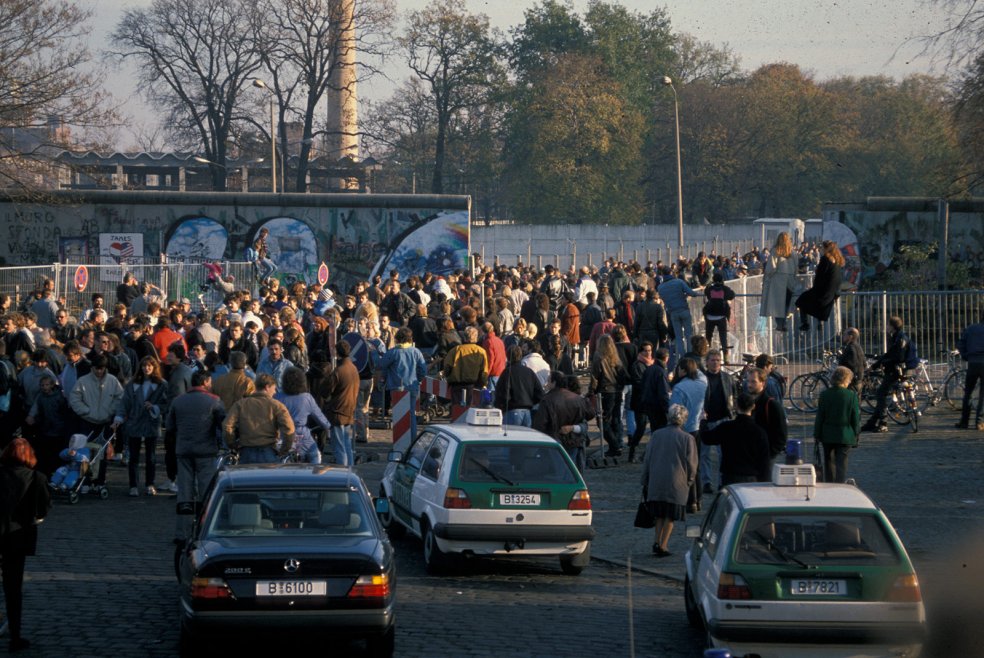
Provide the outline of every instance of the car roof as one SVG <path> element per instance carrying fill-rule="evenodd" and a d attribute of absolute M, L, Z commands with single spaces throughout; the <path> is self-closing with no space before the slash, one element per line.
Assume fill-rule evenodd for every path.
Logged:
<path fill-rule="evenodd" d="M 459 423 L 430 426 L 434 429 L 439 429 L 443 432 L 452 436 L 462 442 L 476 442 L 498 440 L 548 442 L 557 443 L 553 438 L 536 430 L 522 426 L 510 425 L 493 426 L 471 425 Z"/>
<path fill-rule="evenodd" d="M 314 487 L 337 488 L 361 487 L 361 477 L 348 468 L 325 465 L 305 464 L 250 464 L 230 467 L 220 472 L 220 484 L 225 487 L 240 488 L 265 487 Z"/>
<path fill-rule="evenodd" d="M 877 510 L 877 506 L 865 493 L 855 486 L 845 484 L 819 483 L 814 486 L 778 486 L 771 483 L 732 484 L 728 487 L 741 507 L 748 511 L 758 508 L 837 508 Z"/>

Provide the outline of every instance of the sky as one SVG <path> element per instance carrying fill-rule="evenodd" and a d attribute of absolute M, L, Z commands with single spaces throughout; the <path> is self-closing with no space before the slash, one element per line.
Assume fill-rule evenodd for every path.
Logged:
<path fill-rule="evenodd" d="M 719 47 L 726 45 L 740 57 L 742 68 L 750 71 L 766 63 L 782 61 L 796 64 L 820 80 L 840 76 L 884 75 L 900 79 L 912 73 L 936 73 L 930 56 L 920 55 L 921 46 L 914 38 L 936 32 L 945 24 L 945 15 L 929 0 L 668 0 L 618 0 L 620 4 L 636 12 L 647 13 L 659 5 L 666 8 L 674 31 L 687 33 Z M 123 111 L 131 117 L 128 129 L 121 134 L 116 147 L 129 150 L 135 143 L 133 136 L 144 125 L 153 125 L 155 113 L 142 102 L 135 90 L 132 73 L 96 66 L 104 77 L 103 84 L 119 100 L 125 99 Z M 91 7 L 94 13 L 89 46 L 93 54 L 101 51 L 126 8 L 149 7 L 153 0 L 79 0 L 80 4 Z M 524 20 L 524 11 L 538 4 L 532 0 L 464 0 L 469 12 L 488 14 L 491 24 L 506 33 Z M 409 72 L 396 63 L 386 69 L 390 80 L 380 79 L 359 86 L 361 96 L 377 99 L 387 98 Z M 428 0 L 394 0 L 400 14 L 423 8 Z M 583 15 L 589 0 L 572 0 L 573 8 Z"/>

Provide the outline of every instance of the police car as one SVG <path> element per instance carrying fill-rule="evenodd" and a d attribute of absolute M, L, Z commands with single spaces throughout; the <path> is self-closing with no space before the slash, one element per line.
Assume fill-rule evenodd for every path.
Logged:
<path fill-rule="evenodd" d="M 590 498 L 586 485 L 563 447 L 553 438 L 524 427 L 502 425 L 501 412 L 496 409 L 470 409 L 463 424 L 433 425 L 422 430 L 414 440 L 395 445 L 383 476 L 377 510 L 382 524 L 393 537 L 408 532 L 422 539 L 425 564 L 430 572 L 440 571 L 452 556 L 530 557 L 547 556 L 558 558 L 563 572 L 578 575 L 590 560 L 590 543 L 594 536 Z"/>
<path fill-rule="evenodd" d="M 705 630 L 709 647 L 730 649 L 734 655 L 779 656 L 913 656 L 919 653 L 926 633 L 926 619 L 918 580 L 908 555 L 887 517 L 862 491 L 851 485 L 817 483 L 812 465 L 775 464 L 771 483 L 729 485 L 721 490 L 701 525 L 687 529 L 694 542 L 686 554 L 685 605 L 689 623 Z"/>

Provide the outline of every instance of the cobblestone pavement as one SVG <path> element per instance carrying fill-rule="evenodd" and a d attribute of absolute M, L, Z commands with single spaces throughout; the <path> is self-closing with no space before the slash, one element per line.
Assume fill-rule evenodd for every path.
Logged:
<path fill-rule="evenodd" d="M 448 575 L 433 578 L 424 572 L 419 541 L 398 540 L 397 655 L 510 656 L 630 655 L 628 561 L 631 557 L 635 656 L 700 656 L 701 636 L 687 628 L 682 602 L 682 557 L 687 545 L 682 524 L 675 529 L 670 549 L 677 555 L 661 560 L 651 557 L 652 532 L 631 527 L 639 492 L 640 465 L 621 465 L 587 471 L 598 535 L 592 551 L 597 560 L 579 577 L 565 577 L 553 561 L 510 563 L 476 561 Z M 42 528 L 38 556 L 28 560 L 25 609 L 25 634 L 37 643 L 26 656 L 174 656 L 177 651 L 177 589 L 172 568 L 173 496 L 127 498 L 124 468 L 110 468 L 111 497 L 106 501 L 87 496 L 75 507 L 59 500 Z M 980 544 L 970 544 L 973 532 L 984 530 L 984 486 L 981 481 L 984 433 L 953 430 L 954 415 L 930 412 L 916 435 L 894 425 L 890 434 L 863 434 L 863 447 L 852 452 L 849 472 L 893 520 L 920 572 L 932 630 L 947 627 L 946 641 L 958 632 L 976 631 L 984 614 L 979 593 L 955 599 L 955 590 L 980 582 Z M 389 443 L 381 430 L 364 449 L 377 459 L 357 468 L 375 490 Z M 806 416 L 792 413 L 791 436 L 806 437 Z M 301 638 L 271 638 L 268 651 L 295 645 Z M 937 656 L 953 655 L 937 633 Z M 354 644 L 333 653 L 358 656 L 361 648 Z M 254 654 L 258 647 L 250 643 L 240 655 Z"/>

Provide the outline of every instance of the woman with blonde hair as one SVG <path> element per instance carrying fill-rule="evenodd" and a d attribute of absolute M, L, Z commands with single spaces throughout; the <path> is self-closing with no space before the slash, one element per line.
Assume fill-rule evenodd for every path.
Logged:
<path fill-rule="evenodd" d="M 623 388 L 629 381 L 629 375 L 619 355 L 611 335 L 603 335 L 598 340 L 596 349 L 592 358 L 590 393 L 599 395 L 601 400 L 603 421 L 602 426 L 604 438 L 609 447 L 606 456 L 613 457 L 621 456 L 622 450 L 621 442 L 623 433 L 621 419 L 622 395 Z"/>
<path fill-rule="evenodd" d="M 799 296 L 796 303 L 801 312 L 801 319 L 800 330 L 808 331 L 810 327 L 810 315 L 818 319 L 817 330 L 822 331 L 823 322 L 827 321 L 839 295 L 843 274 L 844 258 L 836 242 L 827 240 L 823 242 L 823 251 L 816 269 L 812 287 Z"/>
<path fill-rule="evenodd" d="M 791 241 L 788 233 L 782 231 L 777 237 L 774 247 L 765 265 L 759 316 L 774 318 L 776 331 L 787 331 L 787 318 L 789 314 L 790 302 L 798 287 L 796 276 L 798 268 L 797 258 L 793 254 Z"/>

